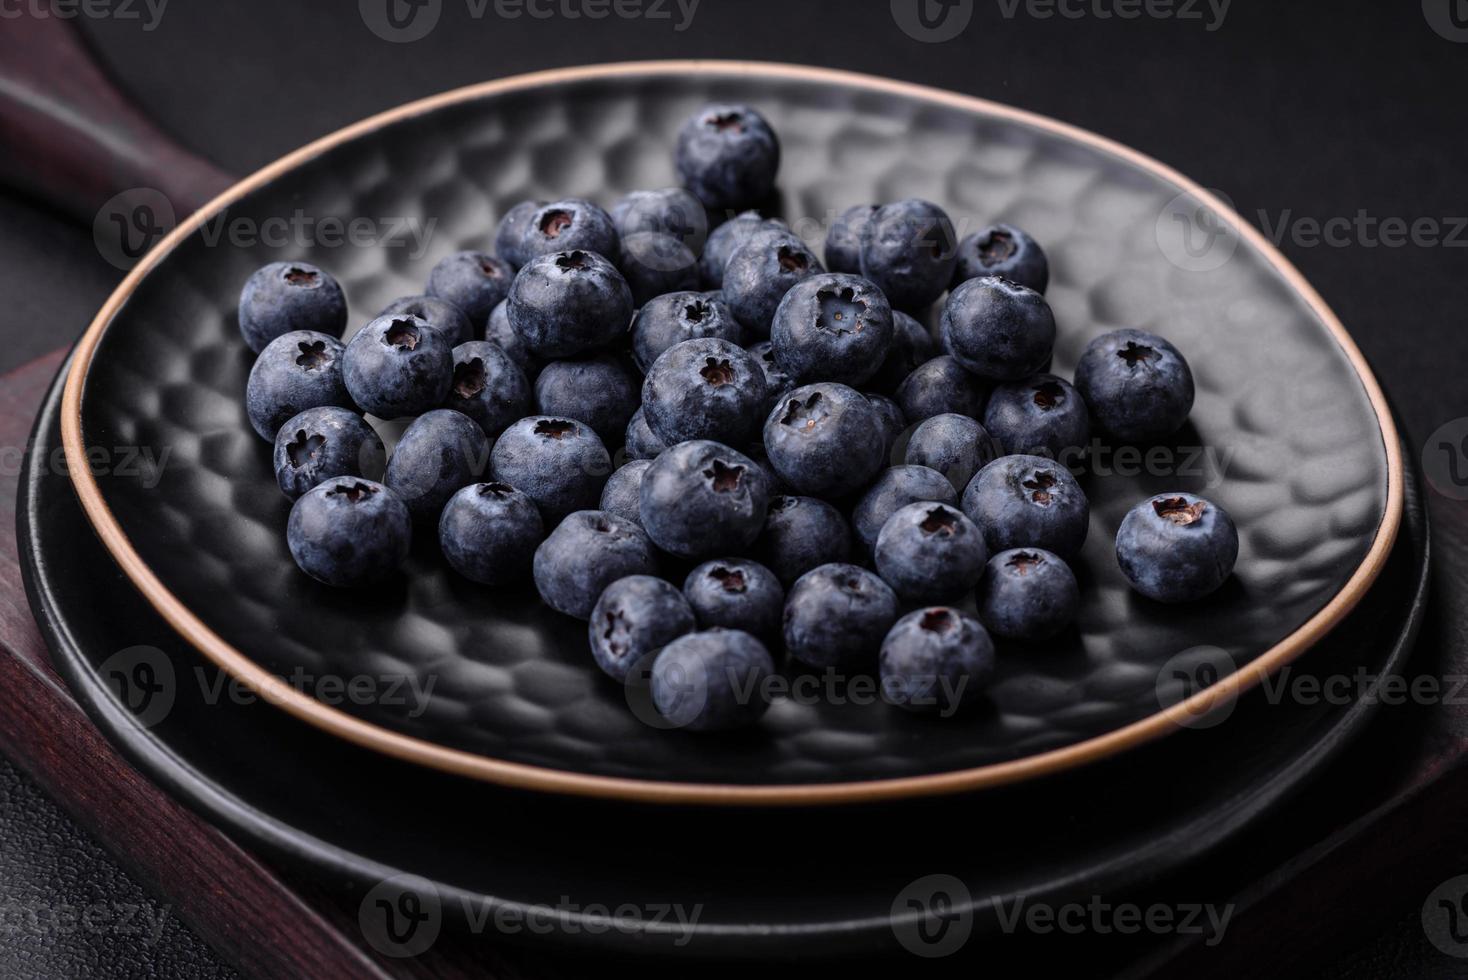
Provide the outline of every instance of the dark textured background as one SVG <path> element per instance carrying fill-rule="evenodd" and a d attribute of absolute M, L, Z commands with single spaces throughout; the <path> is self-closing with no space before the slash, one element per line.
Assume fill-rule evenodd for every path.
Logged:
<path fill-rule="evenodd" d="M 230 170 L 246 172 L 322 133 L 401 102 L 459 85 L 534 69 L 638 58 L 699 57 L 770 59 L 852 69 L 940 86 L 1045 113 L 1127 143 L 1226 193 L 1255 224 L 1356 217 L 1449 220 L 1468 215 L 1460 171 L 1468 141 L 1461 95 L 1468 72 L 1468 43 L 1451 43 L 1433 30 L 1418 0 L 1365 4 L 1233 0 L 1221 25 L 1209 32 L 1204 20 L 1099 18 L 1086 0 L 1081 18 L 1032 17 L 1023 1 L 1009 18 L 1009 0 L 973 0 L 973 19 L 958 39 L 920 44 L 896 29 L 887 1 L 701 0 L 689 30 L 675 33 L 672 20 L 501 19 L 492 0 L 476 20 L 465 0 L 443 0 L 440 23 L 424 40 L 389 45 L 368 30 L 351 0 L 328 4 L 261 0 L 231 3 L 172 0 L 153 31 L 134 19 L 81 20 L 100 60 L 129 93 L 182 142 Z M 1441 423 L 1468 415 L 1463 309 L 1468 298 L 1467 228 L 1456 245 L 1386 247 L 1358 239 L 1332 246 L 1289 235 L 1280 244 L 1355 335 L 1403 415 L 1414 452 Z M 16 197 L 0 195 L 0 370 L 74 339 L 120 275 L 95 251 L 90 230 Z M 5 770 L 0 784 L 0 898 L 49 906 L 142 902 L 141 894 L 22 779 Z M 151 946 L 138 936 L 79 932 L 38 942 L 24 934 L 0 932 L 0 975 L 207 975 L 218 968 L 202 945 L 175 923 Z M 1422 940 L 1414 908 L 1382 908 L 1381 932 L 1342 952 L 1330 976 L 1462 975 Z M 1444 845 L 1444 876 L 1465 869 L 1464 847 Z"/>

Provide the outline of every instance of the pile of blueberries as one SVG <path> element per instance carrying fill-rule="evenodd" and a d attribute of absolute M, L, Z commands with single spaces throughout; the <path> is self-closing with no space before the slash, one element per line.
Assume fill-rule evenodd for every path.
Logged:
<path fill-rule="evenodd" d="M 675 160 L 682 187 L 629 193 L 608 212 L 585 199 L 520 203 L 502 218 L 492 254 L 460 251 L 434 266 L 424 295 L 397 300 L 343 344 L 347 313 L 343 292 L 328 273 L 303 262 L 272 263 L 251 276 L 240 297 L 239 326 L 257 357 L 245 395 L 251 425 L 273 444 L 276 479 L 293 503 L 286 536 L 300 569 L 329 586 L 361 586 L 394 574 L 407 556 L 413 529 L 436 531 L 446 562 L 470 580 L 499 587 L 532 581 L 549 607 L 588 622 L 592 659 L 612 679 L 648 683 L 653 704 L 672 725 L 705 731 L 751 724 L 767 709 L 774 648 L 810 668 L 878 669 L 884 700 L 911 710 L 949 709 L 980 695 L 995 666 L 994 636 L 1037 643 L 1069 627 L 1079 603 L 1071 562 L 1087 537 L 1090 504 L 1065 459 L 1084 453 L 1094 429 L 1124 443 L 1151 443 L 1174 434 L 1189 417 L 1195 386 L 1184 356 L 1163 337 L 1128 328 L 1096 337 L 1085 350 L 1072 383 L 1047 372 L 1056 334 L 1044 251 L 1021 229 L 998 223 L 958 241 L 951 219 L 937 205 L 918 199 L 849 208 L 830 227 L 822 260 L 782 221 L 745 209 L 771 198 L 780 150 L 768 122 L 747 105 L 708 105 L 678 132 Z M 1118 565 L 1137 592 L 1163 603 L 1200 599 L 1224 583 L 1237 557 L 1238 533 L 1224 508 L 1185 491 L 1141 500 L 1116 534 Z M 412 417 L 390 457 L 364 413 L 382 420 Z M 916 320 L 947 293 L 936 332 Z M 629 461 L 613 471 L 611 446 Z"/>

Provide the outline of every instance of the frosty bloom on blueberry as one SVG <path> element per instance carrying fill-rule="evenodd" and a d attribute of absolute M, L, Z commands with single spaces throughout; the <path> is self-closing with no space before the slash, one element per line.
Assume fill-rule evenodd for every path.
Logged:
<path fill-rule="evenodd" d="M 343 378 L 342 364 L 345 348 L 335 337 L 313 331 L 294 331 L 282 335 L 269 343 L 252 366 L 246 386 L 246 410 L 252 427 L 262 438 L 273 441 L 281 425 L 304 409 L 322 406 L 352 407 L 352 401 Z"/>
<path fill-rule="evenodd" d="M 764 425 L 764 443 L 774 469 L 791 486 L 807 495 L 839 497 L 859 490 L 882 465 L 883 451 L 877 414 L 863 395 L 844 385 L 824 382 L 797 388 L 776 405 Z"/>
<path fill-rule="evenodd" d="M 799 281 L 824 271 L 814 255 L 801 239 L 787 231 L 762 231 L 756 233 L 734 251 L 725 268 L 722 283 L 722 295 L 735 317 L 753 337 L 766 337 L 770 335 L 773 318 L 784 296 Z"/>
<path fill-rule="evenodd" d="M 291 553 L 301 570 L 324 584 L 341 587 L 358 586 L 382 580 L 398 569 L 408 554 L 411 538 L 411 521 L 408 510 L 391 490 L 379 483 L 355 477 L 337 477 L 320 484 L 301 496 L 291 509 L 287 527 L 287 540 Z"/>
<path fill-rule="evenodd" d="M 490 482 L 470 485 L 457 491 L 444 508 L 439 522 L 439 541 L 446 560 L 458 573 L 471 580 L 490 585 L 506 585 L 523 581 L 530 570 L 532 558 L 545 534 L 540 512 L 531 498 L 506 483 Z"/>
<path fill-rule="evenodd" d="M 494 307 L 505 299 L 515 274 L 515 269 L 506 261 L 479 251 L 464 251 L 449 255 L 435 265 L 429 276 L 427 287 L 427 295 L 451 304 L 460 310 L 472 324 L 483 324 Z M 454 342 L 472 339 L 466 336 Z"/>
<path fill-rule="evenodd" d="M 1020 380 L 1045 368 L 1050 359 L 1056 335 L 1055 320 L 1048 304 L 1040 294 L 1028 288 L 1003 279 L 991 277 L 964 281 L 951 292 L 942 314 L 942 334 L 945 348 L 966 369 L 982 378 L 993 381 Z"/>
<path fill-rule="evenodd" d="M 588 634 L 594 660 L 604 673 L 618 681 L 625 681 L 644 659 L 655 655 L 676 638 L 693 631 L 696 625 L 694 614 L 682 592 L 665 580 L 649 575 L 633 575 L 613 581 L 601 594 L 588 620 Z"/>
<path fill-rule="evenodd" d="M 358 407 L 380 418 L 389 419 L 418 414 L 441 405 L 447 396 L 453 373 L 452 347 L 445 336 L 422 319 L 411 315 L 398 315 L 375 318 L 354 336 L 342 356 L 342 373 L 346 388 Z"/>
<path fill-rule="evenodd" d="M 1048 260 L 1037 242 L 1024 231 L 1012 225 L 1000 223 L 987 227 L 964 238 L 959 247 L 953 287 L 966 280 L 991 276 L 1000 277 L 1043 294 L 1049 282 Z"/>
<path fill-rule="evenodd" d="M 708 439 L 740 446 L 755 433 L 767 402 L 765 374 L 752 355 L 731 342 L 713 337 L 683 341 L 666 350 L 651 366 L 641 387 L 642 408 L 647 426 L 667 446 L 694 439 Z"/>
<path fill-rule="evenodd" d="M 767 197 L 773 188 L 780 161 L 780 147 L 777 137 L 764 117 L 748 105 L 714 104 L 706 107 L 687 120 L 678 132 L 675 154 L 675 166 L 684 185 L 707 207 L 713 209 L 737 209 L 755 205 Z"/>
<path fill-rule="evenodd" d="M 740 550 L 752 544 L 764 525 L 769 496 L 766 476 L 747 456 L 714 441 L 698 440 L 679 443 L 660 455 L 645 473 L 640 490 L 640 510 L 643 527 L 660 549 L 685 558 L 701 558 L 731 550 Z"/>
<path fill-rule="evenodd" d="M 947 714 L 979 698 L 991 679 L 995 666 L 995 654 L 992 641 L 979 623 L 950 607 L 933 607 L 909 613 L 896 623 L 881 645 L 879 667 L 883 695 L 891 703 L 904 710 Z"/>
<path fill-rule="evenodd" d="M 349 409 L 333 406 L 324 406 L 308 409 L 293 417 L 282 426 L 275 439 L 273 462 L 278 484 L 285 495 L 294 500 L 325 480 L 342 476 L 355 476 L 380 481 L 386 461 L 385 449 L 381 438 L 361 417 Z"/>
<path fill-rule="evenodd" d="M 1075 371 L 1075 386 L 1085 400 L 1093 421 L 1104 431 L 1119 439 L 1142 442 L 1173 435 L 1186 422 L 1194 400 L 1194 382 L 1190 367 L 1178 349 L 1161 337 L 1141 330 L 1125 329 L 1104 334 L 1089 342 Z"/>
<path fill-rule="evenodd" d="M 787 291 L 774 314 L 770 336 L 775 362 L 783 373 L 797 381 L 829 380 L 856 386 L 866 381 L 877 371 L 891 348 L 893 333 L 893 314 L 885 296 L 869 281 L 849 274 L 825 273 L 806 278 Z"/>
<path fill-rule="evenodd" d="M 1037 456 L 1017 455 L 1002 457 L 988 464 L 976 474 L 962 496 L 962 509 L 969 518 L 982 529 L 989 549 L 996 552 L 1018 547 L 1040 547 L 1068 559 L 1078 554 L 1087 536 L 1089 525 L 1089 501 L 1071 473 L 1053 460 Z"/>
<path fill-rule="evenodd" d="M 604 256 L 587 250 L 578 249 L 542 255 L 529 261 L 514 278 L 507 300 L 506 314 L 512 328 L 532 354 L 542 357 L 567 357 L 604 347 L 626 331 L 633 309 L 633 295 L 624 277 Z"/>
<path fill-rule="evenodd" d="M 277 337 L 293 331 L 309 330 L 339 337 L 347 323 L 347 307 L 341 288 L 334 278 L 314 265 L 302 262 L 276 262 L 262 267 L 247 280 L 239 301 L 238 316 L 241 333 L 250 349 L 258 353 Z"/>
<path fill-rule="evenodd" d="M 774 663 L 765 647 L 750 633 L 738 630 L 716 629 L 685 635 L 668 644 L 653 662 L 650 683 L 653 704 L 661 715 L 675 727 L 693 731 L 715 731 L 747 726 L 756 722 L 769 708 L 768 680 L 774 673 Z"/>
<path fill-rule="evenodd" d="M 1231 574 L 1239 551 L 1239 536 L 1231 516 L 1220 506 L 1194 494 L 1179 492 L 1156 495 L 1138 504 L 1124 517 L 1116 536 L 1116 558 L 1123 573 L 1138 593 L 1160 602 L 1181 602 L 1199 599 L 1217 590 Z"/>

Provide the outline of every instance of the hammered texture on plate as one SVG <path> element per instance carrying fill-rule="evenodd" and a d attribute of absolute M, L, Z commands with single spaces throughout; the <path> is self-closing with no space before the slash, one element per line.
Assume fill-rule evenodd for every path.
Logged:
<path fill-rule="evenodd" d="M 677 781 L 801 784 L 939 773 L 1019 758 L 1112 731 L 1176 700 L 1191 662 L 1244 664 L 1293 631 L 1337 592 L 1367 553 L 1386 506 L 1387 460 L 1376 416 L 1352 365 L 1309 305 L 1265 258 L 1243 242 L 1216 268 L 1198 272 L 1168 216 L 1180 189 L 1130 162 L 1084 143 L 1003 118 L 858 86 L 715 70 L 705 74 L 627 76 L 570 82 L 467 101 L 395 123 L 330 150 L 247 196 L 183 242 L 137 289 L 108 327 L 86 381 L 82 429 L 88 447 L 143 447 L 163 464 L 157 472 L 98 471 L 104 498 L 130 540 L 167 587 L 228 642 L 298 687 L 363 676 L 380 697 L 318 692 L 343 710 L 399 732 L 495 758 L 583 773 Z M 650 728 L 590 661 L 583 624 L 549 612 L 530 591 L 492 592 L 456 578 L 421 538 L 402 580 L 359 593 L 318 587 L 295 568 L 283 539 L 289 502 L 275 489 L 268 446 L 251 432 L 242 403 L 251 357 L 236 328 L 235 305 L 244 278 L 268 260 L 308 259 L 337 275 L 350 301 L 350 333 L 395 297 L 420 292 L 433 262 L 457 248 L 489 247 L 497 217 L 521 199 L 587 196 L 608 207 L 624 191 L 673 183 L 670 148 L 680 120 L 709 100 L 747 100 L 768 116 L 783 140 L 779 209 L 806 236 L 851 204 L 921 195 L 946 207 L 962 234 L 999 219 L 1031 231 L 1051 255 L 1050 299 L 1060 328 L 1053 369 L 1067 377 L 1090 337 L 1126 325 L 1165 334 L 1189 357 L 1198 385 L 1196 408 L 1168 463 L 1106 451 L 1082 480 L 1094 505 L 1090 536 L 1077 570 L 1084 591 L 1078 629 L 1042 649 L 1005 648 L 988 706 L 945 721 L 910 716 L 850 692 L 779 700 L 759 728 L 725 739 Z M 1112 536 L 1126 510 L 1145 495 L 1175 488 L 1202 493 L 1231 510 L 1242 535 L 1236 577 L 1206 602 L 1167 609 L 1131 595 L 1112 557 Z M 389 240 L 363 249 L 309 232 L 279 247 L 241 241 L 229 229 L 240 218 L 256 229 L 272 218 L 308 228 L 365 217 Z"/>

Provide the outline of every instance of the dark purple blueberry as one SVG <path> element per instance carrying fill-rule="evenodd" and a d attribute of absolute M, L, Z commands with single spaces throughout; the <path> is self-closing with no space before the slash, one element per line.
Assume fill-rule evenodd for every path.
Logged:
<path fill-rule="evenodd" d="M 325 480 L 341 476 L 352 476 L 377 481 L 381 479 L 386 461 L 385 447 L 377 433 L 354 411 L 336 406 L 322 406 L 305 410 L 287 421 L 277 434 L 274 447 L 273 462 L 278 485 L 287 497 L 295 499 Z"/>
<path fill-rule="evenodd" d="M 652 365 L 641 387 L 642 412 L 651 431 L 667 446 L 695 439 L 708 439 L 741 446 L 759 431 L 760 413 L 767 403 L 764 372 L 754 357 L 738 345 L 715 337 L 682 341 L 662 353 Z"/>
<path fill-rule="evenodd" d="M 861 274 L 882 290 L 894 308 L 919 313 L 933 303 L 949 287 L 957 257 L 957 236 L 949 216 L 937 205 L 921 199 L 912 198 L 881 206 L 863 226 L 860 256 Z"/>
<path fill-rule="evenodd" d="M 490 442 L 478 424 L 463 413 L 447 409 L 438 409 L 422 414 L 408 426 L 394 448 L 387 465 L 384 483 L 399 496 L 416 519 L 427 518 L 437 519 L 448 500 L 460 489 L 484 477 L 489 466 Z"/>
<path fill-rule="evenodd" d="M 881 366 L 891 347 L 893 335 L 893 315 L 887 300 L 875 286 L 861 277 L 837 273 L 824 273 L 804 278 L 786 293 L 775 313 L 770 334 L 776 363 L 784 373 L 800 382 L 827 380 L 855 386 L 867 381 Z"/>
<path fill-rule="evenodd" d="M 633 313 L 632 293 L 624 277 L 605 257 L 590 251 L 574 250 L 542 255 L 528 262 L 516 276 L 508 297 L 506 315 L 514 331 L 533 355 L 544 358 L 573 356 L 607 346 L 626 333 Z"/>
<path fill-rule="evenodd" d="M 577 359 L 553 361 L 544 367 L 534 385 L 536 411 L 541 415 L 573 418 L 590 426 L 606 445 L 615 445 L 623 435 L 629 422 L 639 406 L 641 384 L 635 370 L 623 355 L 605 353 Z"/>
<path fill-rule="evenodd" d="M 664 351 L 683 341 L 711 337 L 741 344 L 745 332 L 717 293 L 679 291 L 657 296 L 641 306 L 632 323 L 632 346 L 637 366 L 645 373 Z"/>
<path fill-rule="evenodd" d="M 640 306 L 661 295 L 697 289 L 700 283 L 697 259 L 693 252 L 681 241 L 671 236 L 653 232 L 641 232 L 622 239 L 622 257 L 619 265 L 632 291 L 635 304 Z"/>
<path fill-rule="evenodd" d="M 774 359 L 773 346 L 770 340 L 762 340 L 748 347 L 749 353 L 756 358 L 764 374 L 766 385 L 766 402 L 761 413 L 762 418 L 767 417 L 775 404 L 798 385 L 779 368 Z"/>
<path fill-rule="evenodd" d="M 1079 592 L 1077 581 L 1069 566 L 1055 554 L 1040 548 L 1019 548 L 1000 552 L 989 559 L 977 591 L 977 610 L 980 618 L 990 632 L 1001 637 L 1036 643 L 1055 636 L 1072 623 L 1078 610 Z"/>
<path fill-rule="evenodd" d="M 825 265 L 830 272 L 860 274 L 861 242 L 864 229 L 879 209 L 877 205 L 864 204 L 851 207 L 837 216 L 827 234 L 824 250 Z"/>
<path fill-rule="evenodd" d="M 652 663 L 650 691 L 654 707 L 670 726 L 691 731 L 721 731 L 754 725 L 768 709 L 770 701 L 769 682 L 776 670 L 767 649 L 751 634 L 736 630 L 717 629 L 684 635 L 668 644 Z"/>
<path fill-rule="evenodd" d="M 544 203 L 539 201 L 524 201 L 515 205 L 505 214 L 497 225 L 494 243 L 496 254 L 502 259 L 517 269 L 532 257 L 524 251 L 524 241 L 531 219 Z"/>
<path fill-rule="evenodd" d="M 922 465 L 898 465 L 885 470 L 866 491 L 852 509 L 852 526 L 863 549 L 870 555 L 882 528 L 890 517 L 900 509 L 916 502 L 929 502 L 957 505 L 958 497 L 954 487 L 941 473 Z"/>
<path fill-rule="evenodd" d="M 1049 456 L 1068 464 L 1079 461 L 1086 451 L 1090 436 L 1089 414 L 1082 398 L 1069 383 L 1054 375 L 1040 374 L 1022 381 L 997 386 L 991 394 L 985 410 L 984 427 L 1006 453 Z"/>
<path fill-rule="evenodd" d="M 461 251 L 447 256 L 435 265 L 429 275 L 426 291 L 428 295 L 448 302 L 460 309 L 472 324 L 484 324 L 493 308 L 505 299 L 517 271 L 509 262 L 480 251 Z"/>
<path fill-rule="evenodd" d="M 824 564 L 847 561 L 851 552 L 851 530 L 846 520 L 835 507 L 814 497 L 782 495 L 770 498 L 765 527 L 755 546 L 755 555 L 787 586 L 811 569 Z"/>
<path fill-rule="evenodd" d="M 508 301 L 499 303 L 492 311 L 486 323 L 485 340 L 495 344 L 505 351 L 526 376 L 527 380 L 533 382 L 541 368 L 541 361 L 531 352 L 526 344 L 513 329 L 508 318 Z"/>
<path fill-rule="evenodd" d="M 1084 351 L 1075 372 L 1075 386 L 1085 400 L 1092 422 L 1117 439 L 1144 442 L 1168 437 L 1185 425 L 1196 393 L 1189 364 L 1175 346 L 1159 336 L 1139 330 L 1122 329 L 1092 339 Z"/>
<path fill-rule="evenodd" d="M 252 274 L 243 287 L 238 304 L 238 321 L 242 335 L 252 351 L 260 352 L 275 338 L 294 331 L 314 331 L 339 339 L 347 323 L 347 308 L 344 294 L 335 279 L 316 266 L 302 262 L 278 262 L 268 264 Z"/>
<path fill-rule="evenodd" d="M 656 575 L 657 559 L 651 542 L 639 526 L 622 518 L 598 510 L 580 510 L 567 515 L 535 551 L 532 564 L 534 581 L 543 601 L 558 612 L 584 620 L 588 620 L 600 596 L 615 581 L 633 575 Z"/>
<path fill-rule="evenodd" d="M 894 463 L 894 451 L 907 427 L 905 417 L 896 402 L 885 396 L 868 392 L 865 396 L 877 414 L 883 447 L 883 460 L 889 463 Z"/>
<path fill-rule="evenodd" d="M 925 420 L 914 430 L 906 447 L 905 462 L 933 469 L 945 476 L 957 492 L 962 492 L 980 469 L 999 455 L 993 439 L 980 423 L 965 415 L 946 413 Z"/>
<path fill-rule="evenodd" d="M 252 428 L 264 439 L 274 441 L 281 425 L 305 409 L 326 406 L 353 408 L 354 404 L 343 379 L 342 365 L 344 346 L 335 337 L 312 331 L 296 331 L 279 336 L 270 342 L 255 361 L 247 380 L 245 405 Z"/>
<path fill-rule="evenodd" d="M 786 231 L 758 232 L 735 251 L 726 265 L 722 287 L 723 298 L 737 320 L 755 337 L 769 337 L 774 315 L 786 293 L 801 280 L 824 271 L 816 257 L 800 238 Z"/>
<path fill-rule="evenodd" d="M 712 103 L 685 121 L 678 132 L 675 154 L 675 166 L 683 185 L 707 207 L 713 209 L 735 209 L 753 206 L 767 198 L 773 189 L 780 161 L 779 141 L 769 123 L 749 105 Z"/>
<path fill-rule="evenodd" d="M 407 507 L 383 484 L 355 477 L 337 477 L 317 485 L 297 499 L 291 510 L 287 525 L 287 542 L 292 555 L 301 570 L 322 583 L 336 587 L 355 587 L 379 581 L 394 573 L 407 557 L 411 542 L 411 520 Z"/>
<path fill-rule="evenodd" d="M 770 231 L 790 232 L 789 228 L 782 220 L 764 218 L 756 211 L 746 211 L 721 224 L 710 233 L 700 259 L 700 269 L 705 288 L 718 289 L 722 286 L 725 269 L 734 252 L 759 232 Z"/>
<path fill-rule="evenodd" d="M 644 475 L 641 488 L 640 509 L 643 527 L 660 549 L 684 558 L 699 559 L 750 547 L 764 526 L 769 495 L 766 477 L 756 464 L 745 455 L 711 440 L 696 440 L 677 444 L 660 455 Z"/>
<path fill-rule="evenodd" d="M 874 547 L 874 560 L 878 572 L 900 597 L 910 602 L 935 602 L 951 600 L 962 596 L 975 586 L 983 573 L 988 554 L 982 531 L 956 508 L 941 503 L 917 502 L 899 509 L 884 524 Z"/>
<path fill-rule="evenodd" d="M 898 615 L 900 601 L 892 589 L 873 572 L 852 564 L 832 563 L 817 567 L 799 578 L 789 592 L 783 615 L 783 638 L 791 656 L 805 664 L 819 668 L 860 666 L 874 657 Z"/>
<path fill-rule="evenodd" d="M 708 223 L 705 209 L 700 201 L 683 188 L 667 188 L 658 190 L 641 190 L 631 192 L 617 201 L 609 213 L 625 247 L 626 238 L 641 233 L 656 233 L 670 236 L 681 242 L 695 255 L 699 255 L 703 250 L 708 233 Z"/>
<path fill-rule="evenodd" d="M 1000 457 L 979 470 L 964 492 L 961 504 L 966 515 L 983 530 L 990 552 L 997 552 L 1014 548 L 1044 548 L 1068 561 L 1078 554 L 1086 538 L 1089 525 L 1089 501 L 1070 471 L 1053 460 L 1038 456 L 1017 455 Z"/>
<path fill-rule="evenodd" d="M 1239 535 L 1230 514 L 1220 506 L 1194 494 L 1177 492 L 1156 495 L 1135 506 L 1123 519 L 1116 536 L 1116 556 L 1122 571 L 1136 592 L 1165 604 L 1198 600 L 1216 590 L 1229 578 L 1238 557 Z"/>
<path fill-rule="evenodd" d="M 1029 288 L 997 278 L 969 279 L 956 287 L 950 295 L 942 314 L 942 331 L 945 349 L 966 369 L 982 378 L 992 381 L 1020 380 L 1043 370 L 1050 360 L 1056 335 L 1055 317 L 1043 296 Z"/>
<path fill-rule="evenodd" d="M 353 401 L 364 411 L 383 419 L 414 416 L 442 405 L 446 399 L 453 377 L 452 346 L 444 335 L 420 318 L 410 315 L 394 315 L 374 319 L 353 336 L 342 356 L 342 378 Z"/>
<path fill-rule="evenodd" d="M 523 372 L 502 348 L 488 341 L 470 341 L 453 349 L 453 376 L 445 406 L 462 413 L 475 421 L 488 436 L 495 437 L 512 423 L 530 413 L 532 404 L 531 387 Z"/>
<path fill-rule="evenodd" d="M 588 636 L 594 660 L 602 671 L 617 681 L 626 682 L 643 661 L 657 654 L 669 643 L 695 629 L 695 616 L 683 594 L 674 586 L 662 579 L 647 575 L 634 575 L 612 582 L 600 596 L 588 620 Z"/>
<path fill-rule="evenodd" d="M 668 447 L 648 427 L 643 409 L 639 408 L 629 422 L 625 436 L 625 451 L 630 459 L 654 459 Z"/>
<path fill-rule="evenodd" d="M 887 356 L 869 382 L 869 388 L 884 393 L 895 392 L 914 370 L 942 353 L 939 346 L 927 329 L 913 317 L 900 311 L 893 311 L 893 340 Z"/>
<path fill-rule="evenodd" d="M 529 496 L 502 482 L 470 484 L 456 492 L 442 511 L 439 526 L 439 542 L 444 555 L 451 567 L 472 581 L 495 586 L 512 586 L 524 583 L 530 575 L 533 554 L 546 535 L 539 510 Z"/>
<path fill-rule="evenodd" d="M 535 500 L 548 524 L 557 521 L 570 512 L 594 507 L 612 467 L 609 455 L 603 443 L 589 426 L 574 420 L 545 416 L 532 416 L 518 421 L 506 429 L 495 444 L 491 453 L 491 471 L 495 480 L 511 484 Z"/>
<path fill-rule="evenodd" d="M 796 388 L 775 405 L 764 425 L 764 444 L 772 465 L 788 485 L 803 494 L 826 497 L 841 497 L 863 488 L 884 463 L 878 414 L 864 395 L 842 384 L 824 382 Z"/>
<path fill-rule="evenodd" d="M 900 619 L 883 641 L 878 662 L 883 698 L 897 707 L 917 713 L 935 713 L 946 716 L 980 697 L 991 681 L 995 667 L 995 653 L 992 640 L 978 622 L 954 609 L 940 606 L 917 610 Z"/>
<path fill-rule="evenodd" d="M 779 637 L 785 590 L 773 572 L 757 562 L 742 558 L 724 558 L 699 564 L 685 579 L 683 591 L 696 616 L 700 628 L 706 629 L 718 627 L 743 630 L 769 643 Z"/>
<path fill-rule="evenodd" d="M 452 347 L 474 340 L 475 330 L 470 320 L 459 307 L 448 301 L 427 295 L 404 297 L 396 300 L 381 311 L 377 316 L 412 315 L 424 320 L 433 328 L 442 332 Z"/>
<path fill-rule="evenodd" d="M 1043 251 L 1031 236 L 1015 226 L 1001 223 L 992 225 L 964 238 L 960 244 L 952 287 L 970 279 L 997 276 L 1044 294 L 1049 280 L 1048 261 Z"/>
<path fill-rule="evenodd" d="M 643 478 L 652 461 L 648 459 L 633 459 L 613 472 L 603 488 L 598 508 L 641 525 L 640 506 L 640 495 Z"/>
<path fill-rule="evenodd" d="M 538 257 L 579 250 L 596 253 L 615 265 L 621 260 L 621 249 L 616 228 L 608 213 L 592 202 L 576 198 L 569 198 L 543 205 L 530 216 L 520 241 L 519 252 L 524 258 L 523 267 Z"/>
<path fill-rule="evenodd" d="M 966 415 L 977 419 L 982 416 L 989 389 L 983 381 L 968 372 L 951 356 L 942 355 L 926 362 L 913 371 L 897 390 L 894 398 L 902 409 L 909 424 L 915 424 L 937 415 L 948 413 Z"/>

